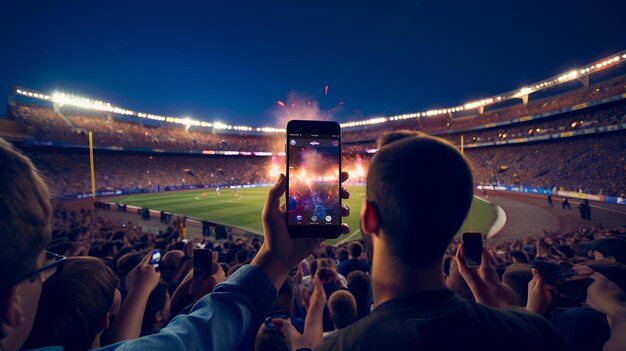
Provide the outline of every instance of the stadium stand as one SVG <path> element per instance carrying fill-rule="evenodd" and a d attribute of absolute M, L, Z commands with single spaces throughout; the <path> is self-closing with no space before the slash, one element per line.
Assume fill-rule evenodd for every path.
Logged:
<path fill-rule="evenodd" d="M 626 128 L 626 76 L 618 76 L 527 102 L 501 108 L 498 104 L 488 106 L 482 114 L 453 113 L 420 118 L 390 120 L 384 123 L 344 129 L 344 164 L 354 169 L 357 157 L 366 165 L 375 147 L 375 138 L 384 132 L 403 129 L 415 130 L 439 136 L 459 146 L 463 137 L 466 153 L 474 164 L 477 184 L 519 185 L 587 192 L 600 195 L 625 196 L 624 155 L 625 146 L 623 132 Z M 87 153 L 82 151 L 88 144 L 87 131 L 94 131 L 95 158 L 98 190 L 133 190 L 152 191 L 156 187 L 240 184 L 267 183 L 270 164 L 267 155 L 278 155 L 283 148 L 282 134 L 230 130 L 222 131 L 194 126 L 152 123 L 125 116 L 65 107 L 52 108 L 15 101 L 9 108 L 8 116 L 19 125 L 5 128 L 3 135 L 18 141 L 48 178 L 54 195 L 86 194 L 91 189 L 86 169 Z M 596 172 L 612 175 L 601 179 L 593 176 L 593 172 L 580 172 L 581 167 L 592 165 Z M 216 154 L 230 154 L 229 162 L 222 162 Z M 252 152 L 263 156 L 251 157 Z"/>
<path fill-rule="evenodd" d="M 56 270 L 42 294 L 42 308 L 25 348 L 63 345 L 67 349 L 85 350 L 122 341 L 141 343 L 140 335 L 150 335 L 165 327 L 175 331 L 177 323 L 167 324 L 176 317 L 179 322 L 212 301 L 211 291 L 227 294 L 240 289 L 234 284 L 221 284 L 228 278 L 235 280 L 254 274 L 248 263 L 265 255 L 262 237 L 219 235 L 217 228 L 204 240 L 188 240 L 185 217 L 164 218 L 166 229 L 156 233 L 143 229 L 140 217 L 130 221 L 110 215 L 110 205 L 96 202 L 96 208 L 69 209 L 55 204 L 52 215 L 51 237 L 46 250 L 69 258 L 68 271 Z M 601 102 L 591 107 L 572 108 L 626 93 L 625 77 L 619 77 L 552 97 L 457 119 L 449 115 L 350 129 L 345 133 L 344 168 L 364 170 L 353 177 L 362 181 L 372 160 L 373 138 L 388 130 L 411 129 L 438 135 L 458 145 L 461 134 L 465 139 L 464 152 L 472 165 L 476 184 L 499 184 L 559 188 L 595 194 L 622 196 L 626 193 L 626 130 L 624 126 L 626 106 L 621 99 Z M 63 110 L 14 102 L 9 110 L 10 121 L 3 130 L 30 157 L 46 180 L 53 195 L 82 194 L 90 191 L 89 154 L 86 149 L 87 131 L 94 131 L 97 191 L 153 191 L 173 187 L 271 183 L 270 170 L 281 163 L 282 136 L 278 134 L 207 132 L 199 128 L 169 127 L 136 123 L 123 117 Z M 485 254 L 479 275 L 468 275 L 460 242 L 454 239 L 445 250 L 444 262 L 445 286 L 459 296 L 498 309 L 504 306 L 494 302 L 499 300 L 545 317 L 544 329 L 551 332 L 553 326 L 560 336 L 551 341 L 552 350 L 562 349 L 561 337 L 571 350 L 599 350 L 612 335 L 607 315 L 614 316 L 613 310 L 587 304 L 573 290 L 549 292 L 547 286 L 555 276 L 529 268 L 544 266 L 557 273 L 564 267 L 580 264 L 593 268 L 596 282 L 602 282 L 605 291 L 626 292 L 626 227 L 612 228 L 591 225 L 559 233 L 532 232 L 522 238 L 485 240 Z M 368 294 L 373 284 L 364 271 L 371 270 L 371 243 L 361 242 L 365 249 L 354 256 L 362 268 L 345 277 L 337 271 L 341 251 L 350 249 L 349 243 L 320 246 L 292 269 L 286 280 L 270 292 L 278 294 L 280 310 L 266 311 L 269 305 L 257 306 L 263 314 L 283 319 L 269 324 L 255 315 L 256 349 L 288 349 L 299 336 L 291 333 L 292 328 L 305 334 L 320 333 L 317 341 L 306 346 L 320 346 L 322 331 L 331 341 L 358 318 L 367 318 L 374 299 Z M 102 297 L 97 299 L 85 286 L 69 286 L 75 300 L 57 300 L 53 284 L 72 284 L 72 274 L 107 277 L 93 282 Z M 211 276 L 200 278 L 191 273 L 194 250 L 199 244 L 214 251 Z M 63 329 L 66 324 L 50 322 L 50 318 L 64 318 L 76 305 L 73 301 L 86 301 L 85 321 Z M 332 296 L 359 295 L 349 300 L 350 314 L 334 307 L 332 315 L 324 307 Z M 161 250 L 162 259 L 159 271 L 148 268 L 147 260 L 155 249 Z M 0 190 L 0 200 L 13 203 L 19 199 L 5 187 Z M 485 290 L 477 289 L 475 279 L 482 279 L 483 288 L 495 293 L 496 299 L 484 299 Z M 250 350 L 255 336 L 243 339 L 242 347 Z M 78 338 L 70 338 L 82 325 L 90 327 Z M 521 121 L 520 117 L 548 113 L 543 117 Z M 0 217 L 1 226 L 13 217 Z M 233 151 L 234 155 L 220 154 L 216 151 Z M 419 247 L 408 247 L 407 252 L 419 251 Z M 46 340 L 39 335 L 59 336 Z M 268 282 L 256 276 L 255 283 Z M 244 290 L 257 292 L 256 285 Z M 265 152 L 255 157 L 252 152 Z"/>

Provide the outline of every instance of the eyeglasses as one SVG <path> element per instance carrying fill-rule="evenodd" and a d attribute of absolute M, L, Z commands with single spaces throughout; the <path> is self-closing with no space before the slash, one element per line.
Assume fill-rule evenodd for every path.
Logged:
<path fill-rule="evenodd" d="M 40 274 L 42 281 L 42 283 L 51 278 L 60 275 L 62 272 L 63 265 L 67 258 L 67 257 L 50 252 L 46 250 L 45 255 L 44 265 L 41 267 L 29 273 L 22 277 L 15 279 L 12 283 L 7 286 L 3 292 L 3 295 L 11 288 L 26 279 L 31 279 L 37 275 Z"/>

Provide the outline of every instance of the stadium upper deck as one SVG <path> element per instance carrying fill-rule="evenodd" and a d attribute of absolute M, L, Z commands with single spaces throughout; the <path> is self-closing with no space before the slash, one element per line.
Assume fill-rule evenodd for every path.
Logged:
<path fill-rule="evenodd" d="M 38 144 L 56 142 L 72 145 L 87 145 L 86 131 L 95 131 L 95 147 L 132 148 L 149 148 L 181 152 L 192 150 L 260 152 L 276 152 L 282 149 L 282 128 L 264 127 L 234 126 L 218 122 L 213 123 L 186 118 L 168 117 L 138 112 L 114 106 L 109 103 L 58 93 L 49 95 L 17 87 L 10 95 L 9 117 L 16 119 L 26 127 L 26 136 Z M 525 119 L 540 118 L 623 98 L 626 91 L 626 76 L 621 76 L 626 60 L 626 50 L 563 74 L 552 77 L 522 88 L 458 106 L 396 116 L 372 118 L 367 120 L 343 123 L 345 143 L 371 140 L 383 130 L 406 129 L 420 130 L 432 134 L 451 134 L 492 127 L 496 125 L 521 122 Z M 532 100 L 536 95 L 540 99 Z"/>

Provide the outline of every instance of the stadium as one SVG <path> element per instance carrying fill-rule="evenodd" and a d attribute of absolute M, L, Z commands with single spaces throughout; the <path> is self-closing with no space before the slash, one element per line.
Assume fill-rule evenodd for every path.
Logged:
<path fill-rule="evenodd" d="M 284 172 L 284 129 L 271 127 L 234 125 L 138 112 L 106 102 L 58 92 L 46 93 L 18 87 L 9 95 L 9 120 L 3 121 L 2 136 L 21 145 L 49 181 L 53 196 L 62 200 L 92 198 L 89 166 L 89 133 L 93 132 L 93 145 L 95 172 L 95 195 L 102 201 L 152 210 L 155 216 L 161 211 L 188 217 L 196 234 L 200 233 L 200 221 L 207 220 L 214 226 L 226 226 L 227 232 L 263 234 L 257 218 L 263 206 L 265 189 L 280 172 Z M 376 151 L 376 136 L 395 130 L 414 130 L 441 137 L 461 148 L 473 164 L 477 193 L 508 192 L 538 195 L 554 194 L 555 199 L 570 197 L 577 206 L 582 199 L 593 200 L 602 221 L 610 225 L 622 225 L 625 211 L 614 204 L 623 204 L 625 195 L 624 146 L 626 81 L 623 62 L 626 58 L 624 51 L 518 89 L 459 105 L 433 110 L 343 123 L 344 169 L 348 171 L 355 196 L 349 202 L 350 207 L 358 211 L 364 192 L 363 186 L 369 161 Z M 476 198 L 466 224 L 458 233 L 472 230 L 494 234 L 503 231 L 504 236 L 523 237 L 521 227 L 514 223 L 513 230 L 506 230 L 506 209 L 483 198 Z M 568 219 L 557 225 L 549 222 L 554 218 L 545 218 L 543 230 L 562 231 L 580 223 Z M 578 172 L 590 163 L 606 177 L 598 178 L 595 172 Z M 357 230 L 340 242 L 360 238 Z M 299 116 L 301 107 L 290 106 L 292 115 Z M 350 218 L 351 228 L 359 228 L 356 219 Z M 520 213 L 515 209 L 514 218 L 528 216 Z M 234 189 L 241 189 L 235 198 Z"/>
<path fill-rule="evenodd" d="M 589 14 L 589 26 L 572 27 L 574 3 L 546 9 L 549 21 L 534 6 L 495 16 L 479 4 L 458 14 L 438 4 L 400 2 L 386 7 L 317 4 L 306 9 L 292 4 L 255 4 L 245 11 L 230 3 L 163 7 L 132 4 L 85 5 L 85 14 L 69 4 L 5 6 L 16 18 L 3 18 L 11 34 L 0 45 L 6 48 L 0 87 L 6 89 L 6 113 L 0 116 L 0 256 L 5 257 L 0 274 L 0 349 L 5 350 L 398 350 L 402 349 L 559 350 L 626 350 L 626 52 L 621 45 L 619 8 L 599 19 Z M 340 143 L 313 132 L 296 157 L 289 155 L 296 142 L 286 123 L 295 120 L 337 122 L 341 128 Z M 293 221 L 300 223 L 304 212 L 312 222 L 336 222 L 340 237 L 296 237 Z"/>

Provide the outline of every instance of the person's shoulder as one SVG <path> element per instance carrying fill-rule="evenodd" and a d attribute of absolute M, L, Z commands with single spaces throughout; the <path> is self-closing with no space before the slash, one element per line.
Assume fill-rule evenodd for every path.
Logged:
<path fill-rule="evenodd" d="M 504 309 L 498 309 L 472 302 L 474 306 L 488 312 L 493 318 L 498 320 L 499 324 L 503 327 L 509 329 L 506 327 L 513 328 L 518 332 L 527 333 L 531 336 L 535 337 L 539 336 L 547 343 L 556 343 L 560 345 L 562 340 L 557 331 L 548 320 L 538 314 L 532 313 L 521 307 L 511 307 Z"/>
<path fill-rule="evenodd" d="M 381 326 L 388 326 L 389 318 L 393 319 L 393 315 L 386 313 L 379 313 L 376 310 L 349 326 L 335 332 L 331 338 L 325 339 L 323 344 L 315 348 L 315 350 L 368 350 L 377 349 L 376 345 L 380 344 L 384 339 L 381 335 L 380 330 Z"/>

